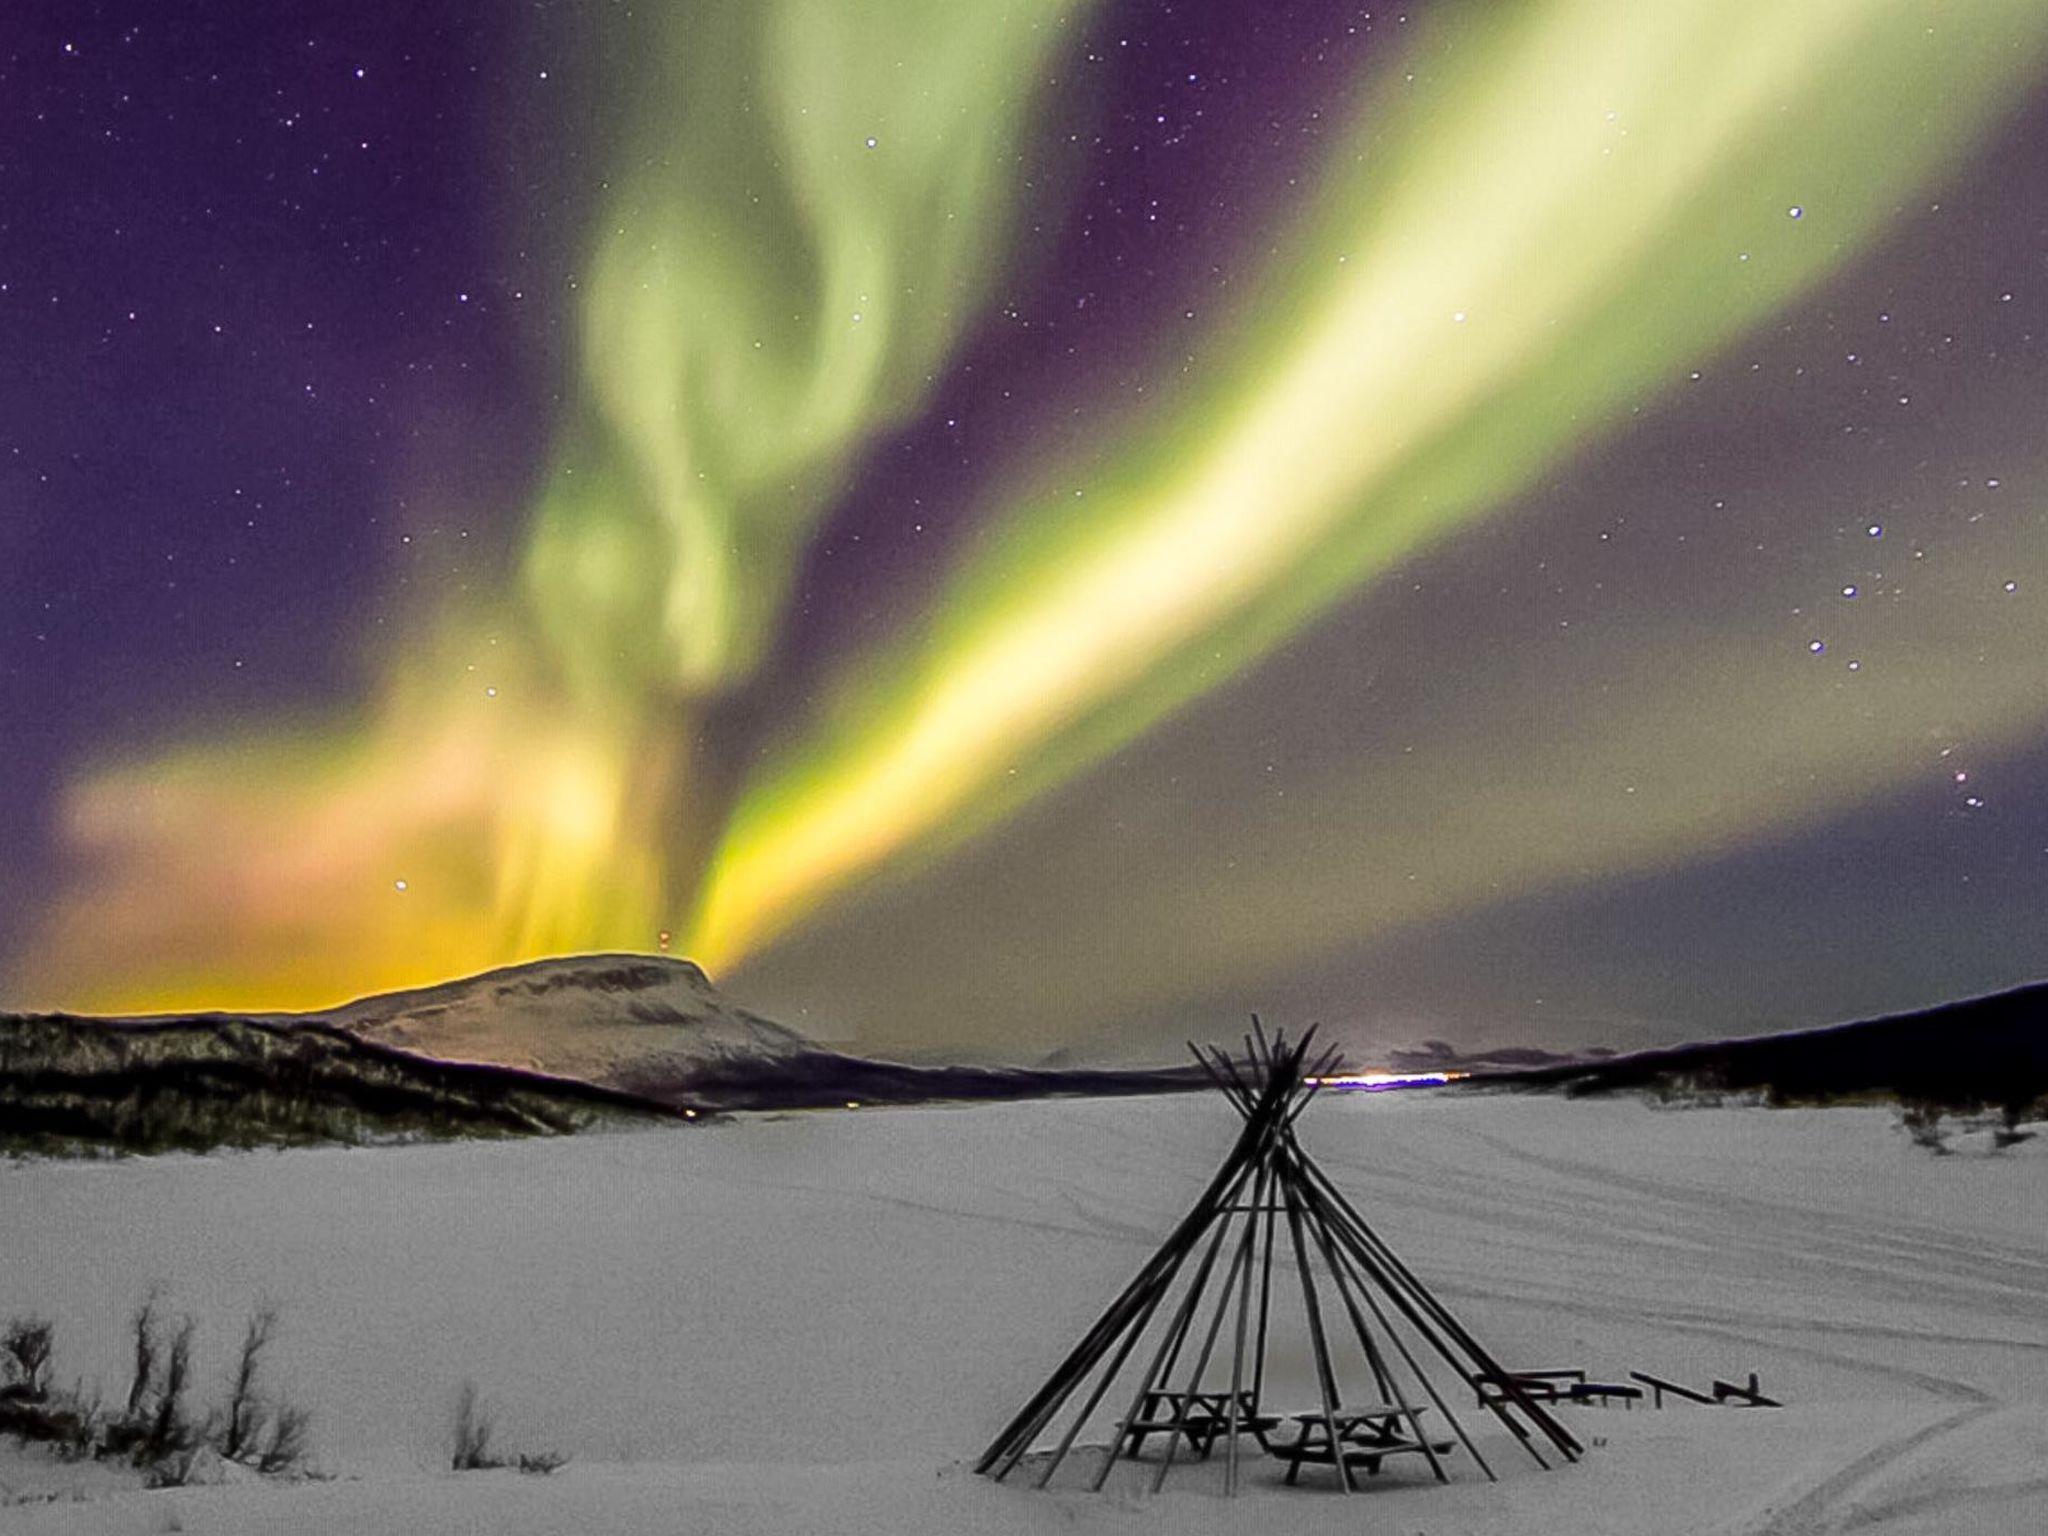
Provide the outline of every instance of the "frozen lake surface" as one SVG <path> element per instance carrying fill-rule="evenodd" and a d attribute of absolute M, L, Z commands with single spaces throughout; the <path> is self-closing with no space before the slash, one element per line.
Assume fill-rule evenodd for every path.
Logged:
<path fill-rule="evenodd" d="M 986 1483 L 967 1466 L 1180 1217 L 1227 1150 L 1238 1121 L 1219 1095 L 818 1114 L 566 1139 L 0 1166 L 0 1316 L 38 1311 L 58 1321 L 57 1376 L 126 1393 L 125 1319 L 152 1280 L 199 1319 L 199 1386 L 214 1396 L 247 1313 L 266 1298 L 283 1314 L 272 1380 L 314 1414 L 315 1461 L 333 1481 L 141 1491 L 13 1453 L 0 1456 L 1 1532 L 787 1532 L 1308 1531 L 1667 1533 L 1968 1533 L 2048 1528 L 2048 1151 L 1933 1157 L 1909 1145 L 1887 1110 L 1658 1109 L 1634 1103 L 1409 1094 L 1322 1098 L 1301 1122 L 1304 1143 L 1410 1266 L 1511 1367 L 1582 1366 L 1609 1380 L 1636 1368 L 1695 1384 L 1757 1372 L 1786 1408 L 1559 1409 L 1591 1451 L 1580 1465 L 1547 1472 L 1502 1453 L 1497 1485 L 1458 1465 L 1451 1487 L 1404 1467 L 1345 1497 L 1325 1472 L 1284 1489 L 1278 1463 L 1255 1461 L 1244 1493 L 1227 1502 L 1194 1477 L 1152 1497 L 1126 1468 L 1107 1496 Z M 572 1456 L 553 1477 L 445 1471 L 451 1404 L 465 1378 L 495 1407 L 500 1446 Z"/>

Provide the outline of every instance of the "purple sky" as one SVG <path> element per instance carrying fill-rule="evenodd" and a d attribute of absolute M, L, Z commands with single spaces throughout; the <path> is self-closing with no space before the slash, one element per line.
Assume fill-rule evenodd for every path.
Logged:
<path fill-rule="evenodd" d="M 603 151 L 599 85 L 549 42 L 550 7 L 512 20 L 468 5 L 31 4 L 0 50 L 0 803 L 0 956 L 19 941 L 57 876 L 50 813 L 67 772 L 111 753 L 361 698 L 363 644 L 423 587 L 499 582 L 512 563 L 562 400 L 575 316 L 565 296 Z M 877 445 L 804 563 L 792 613 L 752 707 L 766 716 L 808 695 L 831 662 L 916 605 L 990 493 L 1084 413 L 1135 401 L 1188 308 L 1229 296 L 1374 53 L 1368 6 L 1327 2 L 1216 6 L 1114 3 L 1090 24 L 1087 53 L 1039 119 L 1019 265 L 913 425 Z M 1752 348 L 1774 395 L 1722 393 L 1588 454 L 1527 496 L 1527 518 L 1478 553 L 1463 543 L 1417 563 L 1428 602 L 1404 599 L 1405 580 L 1333 617 L 1219 708 L 1255 718 L 1257 689 L 1308 690 L 1368 635 L 1394 688 L 1484 659 L 1560 595 L 1511 581 L 1572 530 L 1627 505 L 1670 533 L 1594 574 L 1566 557 L 1572 595 L 1625 655 L 1629 627 L 1688 620 L 1683 596 L 1703 570 L 1678 533 L 1731 493 L 1833 463 L 1846 499 L 1783 544 L 1827 581 L 1819 542 L 1858 529 L 1880 486 L 1962 510 L 1951 482 L 1982 480 L 2003 419 L 2037 426 L 2048 391 L 2048 97 L 1863 260 Z M 1400 1018 L 1562 1017 L 1556 1035 L 1695 1027 L 1702 1010 L 1767 1023 L 1920 1002 L 2048 971 L 2048 747 L 2002 760 L 1990 817 L 1939 778 L 1836 825 L 1727 858 L 1483 913 L 1199 999 L 1311 1008 L 1371 986 Z M 747 980 L 774 1005 L 843 1024 L 902 1011 L 941 911 L 983 901 L 1014 916 L 1000 896 L 1038 868 L 1048 818 L 1110 827 L 1120 783 L 1232 782 L 1188 729 L 1138 746 L 946 870 L 824 926 Z M 1254 741 L 1306 772 L 1358 748 L 1301 732 L 1297 712 Z M 1899 430 L 1870 403 L 1900 392 L 1949 414 Z M 1016 959 L 991 941 L 982 975 Z"/>

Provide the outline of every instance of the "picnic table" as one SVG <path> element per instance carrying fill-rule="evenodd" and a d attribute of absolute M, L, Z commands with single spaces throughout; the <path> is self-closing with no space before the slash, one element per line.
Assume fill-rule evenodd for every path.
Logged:
<path fill-rule="evenodd" d="M 1262 1436 L 1262 1443 L 1271 1455 L 1290 1463 L 1285 1482 L 1295 1484 L 1303 1463 L 1336 1465 L 1340 1445 L 1347 1482 L 1349 1470 L 1361 1468 L 1369 1475 L 1377 1475 L 1386 1457 L 1412 1453 L 1440 1457 L 1453 1451 L 1454 1441 L 1426 1441 L 1419 1419 L 1431 1410 L 1424 1406 L 1379 1405 L 1365 1409 L 1340 1409 L 1333 1415 L 1316 1409 L 1287 1416 L 1302 1427 L 1294 1440 L 1274 1444 Z M 1337 1443 L 1333 1445 L 1331 1438 L 1333 1419 Z"/>
<path fill-rule="evenodd" d="M 1777 1407 L 1782 1406 L 1778 1401 L 1761 1394 L 1759 1374 L 1751 1371 L 1745 1384 L 1736 1384 L 1717 1379 L 1712 1382 L 1713 1399 L 1716 1403 L 1744 1406 Z"/>
<path fill-rule="evenodd" d="M 1217 1440 L 1228 1435 L 1232 1426 L 1229 1391 L 1191 1392 L 1151 1389 L 1142 1396 L 1137 1414 L 1122 1428 L 1117 1447 L 1119 1453 L 1137 1456 L 1151 1434 L 1181 1435 L 1203 1459 L 1208 1458 Z M 1257 1435 L 1263 1444 L 1268 1433 L 1282 1422 L 1279 1417 L 1259 1413 L 1250 1392 L 1239 1392 L 1236 1431 Z"/>
<path fill-rule="evenodd" d="M 1575 1388 L 1587 1383 L 1587 1373 L 1581 1369 L 1485 1372 L 1472 1377 L 1479 1407 L 1513 1401 L 1517 1395 L 1533 1402 L 1553 1402 L 1569 1398 Z"/>
<path fill-rule="evenodd" d="M 1539 1403 L 1565 1402 L 1606 1405 L 1619 1400 L 1626 1408 L 1645 1395 L 1640 1388 L 1623 1383 L 1590 1381 L 1582 1368 L 1532 1371 L 1484 1372 L 1471 1377 L 1481 1407 L 1511 1403 L 1517 1398 Z"/>
<path fill-rule="evenodd" d="M 1604 1407 L 1618 1400 L 1626 1408 L 1631 1408 L 1634 1401 L 1643 1398 L 1645 1394 L 1641 1388 L 1623 1383 L 1591 1382 L 1582 1381 L 1571 1384 L 1566 1395 L 1569 1401 L 1579 1403 L 1597 1403 Z"/>

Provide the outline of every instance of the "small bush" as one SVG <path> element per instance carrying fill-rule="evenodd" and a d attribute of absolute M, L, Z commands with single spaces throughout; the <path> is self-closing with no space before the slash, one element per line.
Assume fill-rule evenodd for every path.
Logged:
<path fill-rule="evenodd" d="M 267 1304 L 259 1307 L 249 1320 L 231 1380 L 228 1401 L 220 1422 L 217 1448 L 224 1459 L 241 1460 L 256 1447 L 268 1415 L 257 1386 L 262 1357 L 274 1337 L 277 1320 L 276 1308 Z"/>
<path fill-rule="evenodd" d="M 161 1284 L 152 1284 L 132 1317 L 130 1326 L 133 1344 L 133 1376 L 126 1406 L 127 1416 L 132 1420 L 141 1416 L 154 1385 L 157 1366 L 159 1310 L 162 1292 Z"/>
<path fill-rule="evenodd" d="M 258 1308 L 247 1326 L 224 1406 L 197 1419 L 191 1409 L 192 1353 L 198 1323 L 187 1315 L 172 1333 L 164 1326 L 160 1287 L 152 1287 L 130 1320 L 135 1372 L 123 1409 L 111 1413 L 79 1383 L 67 1392 L 49 1388 L 54 1329 L 37 1318 L 13 1319 L 0 1332 L 0 1433 L 43 1446 L 64 1460 L 123 1459 L 142 1470 L 150 1487 L 174 1487 L 209 1477 L 221 1460 L 235 1460 L 271 1476 L 302 1471 L 308 1442 L 309 1414 L 294 1405 L 274 1402 L 262 1387 L 262 1365 L 277 1330 L 277 1311 L 267 1305 Z"/>
<path fill-rule="evenodd" d="M 507 1456 L 493 1452 L 494 1416 L 480 1399 L 474 1381 L 465 1379 L 456 1396 L 452 1430 L 451 1465 L 454 1471 L 492 1470 L 514 1465 L 523 1474 L 548 1476 L 567 1463 L 568 1455 L 551 1451 L 525 1452 Z"/>
<path fill-rule="evenodd" d="M 199 1480 L 202 1467 L 215 1465 L 203 1446 L 189 1446 L 167 1454 L 149 1463 L 145 1469 L 145 1486 L 151 1489 L 187 1487 Z"/>
<path fill-rule="evenodd" d="M 2033 1138 L 2037 1133 L 2020 1128 L 2040 1106 L 2018 1102 L 2009 1102 L 2001 1107 L 1999 1123 L 1994 1129 L 1992 1135 L 1994 1150 L 2003 1151 Z"/>
<path fill-rule="evenodd" d="M 1947 1154 L 1949 1129 L 1943 1125 L 1944 1109 L 1940 1104 L 1923 1100 L 1911 1100 L 1903 1103 L 1900 1112 L 1900 1123 L 1915 1145 L 1938 1154 Z"/>
<path fill-rule="evenodd" d="M 107 1420 L 97 1387 L 88 1395 L 81 1382 L 75 1382 L 67 1397 L 71 1415 L 70 1421 L 53 1445 L 60 1459 L 74 1462 L 90 1459 L 97 1455 L 107 1428 Z"/>
<path fill-rule="evenodd" d="M 17 1389 L 17 1397 L 40 1402 L 47 1395 L 49 1371 L 55 1326 L 47 1319 L 30 1316 L 11 1319 L 0 1332 L 0 1369 L 4 1369 L 6 1386 Z"/>
<path fill-rule="evenodd" d="M 490 1447 L 494 1427 L 491 1413 L 480 1403 L 474 1380 L 464 1380 L 457 1394 L 453 1428 L 451 1466 L 456 1471 L 480 1470 L 503 1466 L 503 1460 L 491 1456 Z"/>
<path fill-rule="evenodd" d="M 157 1386 L 154 1412 L 137 1452 L 140 1460 L 155 1464 L 191 1449 L 198 1437 L 186 1406 L 190 1387 L 192 1349 L 197 1320 L 187 1315 L 172 1338 L 163 1359 L 162 1381 Z"/>
<path fill-rule="evenodd" d="M 307 1448 L 310 1414 L 295 1405 L 281 1405 L 271 1417 L 268 1430 L 256 1459 L 257 1470 L 268 1475 L 278 1475 L 302 1469 Z"/>

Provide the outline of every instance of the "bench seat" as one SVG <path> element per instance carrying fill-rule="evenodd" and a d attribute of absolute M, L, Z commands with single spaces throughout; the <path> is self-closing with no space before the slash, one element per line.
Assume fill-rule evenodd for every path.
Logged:
<path fill-rule="evenodd" d="M 1404 1454 L 1421 1454 L 1426 1450 L 1422 1440 L 1394 1439 L 1369 1445 L 1346 1441 L 1343 1448 L 1344 1463 L 1349 1469 L 1364 1471 L 1369 1476 L 1378 1474 L 1384 1458 Z M 1325 1440 L 1313 1440 L 1267 1446 L 1269 1454 L 1290 1464 L 1285 1482 L 1296 1483 L 1302 1464 L 1335 1465 L 1336 1457 Z M 1445 1440 L 1428 1443 L 1427 1450 L 1440 1458 L 1453 1452 L 1456 1442 Z"/>
<path fill-rule="evenodd" d="M 1134 1457 L 1142 1450 L 1145 1441 L 1153 1434 L 1179 1435 L 1204 1458 L 1212 1453 L 1215 1443 L 1231 1432 L 1229 1396 L 1227 1392 L 1183 1394 L 1161 1390 L 1147 1393 L 1142 1413 L 1122 1426 L 1118 1447 Z M 1257 1435 L 1263 1445 L 1268 1434 L 1282 1422 L 1278 1417 L 1256 1412 L 1248 1394 L 1241 1394 L 1236 1425 L 1237 1433 Z"/>

